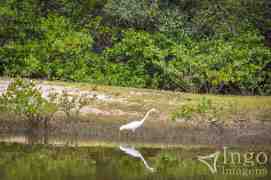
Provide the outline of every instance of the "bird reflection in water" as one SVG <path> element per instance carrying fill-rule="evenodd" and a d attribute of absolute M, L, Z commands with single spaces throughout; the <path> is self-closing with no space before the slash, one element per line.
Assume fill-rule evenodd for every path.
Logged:
<path fill-rule="evenodd" d="M 120 145 L 120 150 L 131 156 L 138 158 L 143 161 L 144 164 L 146 168 L 152 172 L 156 171 L 153 169 L 155 168 L 150 167 L 144 158 L 139 151 L 138 151 L 132 147 L 130 147 L 126 145 L 124 146 Z"/>

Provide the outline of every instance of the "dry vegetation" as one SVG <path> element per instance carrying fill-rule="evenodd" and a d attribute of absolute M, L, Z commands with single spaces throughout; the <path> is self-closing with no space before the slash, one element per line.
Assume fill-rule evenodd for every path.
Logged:
<path fill-rule="evenodd" d="M 80 88 L 80 90 L 89 91 L 94 91 L 98 93 L 104 93 L 111 96 L 114 99 L 119 99 L 115 101 L 95 101 L 91 106 L 93 107 L 109 113 L 99 114 L 99 119 L 110 120 L 126 120 L 139 117 L 147 110 L 153 107 L 158 109 L 160 113 L 151 117 L 152 121 L 161 121 L 170 123 L 173 122 L 182 122 L 179 120 L 184 120 L 183 122 L 196 121 L 222 121 L 228 123 L 239 121 L 250 121 L 254 122 L 259 121 L 271 121 L 271 96 L 242 96 L 197 94 L 186 93 L 167 91 L 163 91 L 147 89 L 141 89 L 118 87 L 95 85 L 84 83 L 80 83 L 52 82 L 46 81 L 45 84 L 54 84 L 61 85 L 68 87 Z M 183 112 L 186 107 L 190 107 L 192 109 L 188 112 Z M 87 117 L 91 119 L 91 115 Z M 190 118 L 186 118 L 187 115 Z"/>
<path fill-rule="evenodd" d="M 153 114 L 146 123 L 157 122 L 164 124 L 197 124 L 215 122 L 221 122 L 224 124 L 229 124 L 241 121 L 252 122 L 265 122 L 271 120 L 271 96 L 243 96 L 196 94 L 177 92 L 130 88 L 106 86 L 83 83 L 71 83 L 59 81 L 36 81 L 37 85 L 44 86 L 61 87 L 67 90 L 68 95 L 71 90 L 71 96 L 75 96 L 81 92 L 88 92 L 97 96 L 101 95 L 105 98 L 91 101 L 81 109 L 79 115 L 81 120 L 86 122 L 91 121 L 103 121 L 111 123 L 116 122 L 128 121 L 142 117 L 147 110 L 153 107 L 159 110 L 159 114 Z M 8 79 L 2 78 L 0 81 L 0 85 L 7 81 Z M 62 116 L 60 111 L 56 115 L 57 117 Z"/>

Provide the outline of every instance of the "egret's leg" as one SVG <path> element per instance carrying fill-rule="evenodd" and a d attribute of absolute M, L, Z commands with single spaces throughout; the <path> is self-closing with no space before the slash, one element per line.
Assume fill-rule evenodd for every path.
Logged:
<path fill-rule="evenodd" d="M 125 144 L 127 142 L 129 135 L 129 131 L 126 131 L 126 135 Z"/>
<path fill-rule="evenodd" d="M 132 139 L 134 139 L 135 135 L 135 129 L 132 129 Z"/>
<path fill-rule="evenodd" d="M 118 137 L 119 143 L 121 141 L 120 137 L 122 137 L 120 135 L 121 131 L 118 131 Z"/>

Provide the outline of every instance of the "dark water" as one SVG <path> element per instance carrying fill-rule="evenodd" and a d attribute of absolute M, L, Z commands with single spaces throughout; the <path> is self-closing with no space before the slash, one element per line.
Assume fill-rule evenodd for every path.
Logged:
<path fill-rule="evenodd" d="M 109 147 L 76 147 L 49 145 L 31 144 L 33 145 L 2 142 L 0 145 L 0 180 L 75 180 L 73 179 L 87 180 L 95 179 L 100 180 L 138 180 L 181 179 L 207 179 L 236 179 L 255 179 L 270 180 L 271 176 L 271 164 L 270 147 L 221 147 L 217 148 L 213 147 L 196 147 L 168 148 L 138 147 L 131 144 L 120 144 Z M 205 160 L 210 163 L 210 167 L 198 160 L 198 156 L 205 156 L 210 155 L 210 159 Z"/>

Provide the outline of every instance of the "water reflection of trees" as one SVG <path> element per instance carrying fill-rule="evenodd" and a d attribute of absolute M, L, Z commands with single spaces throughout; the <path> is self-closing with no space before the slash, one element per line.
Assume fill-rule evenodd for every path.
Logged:
<path fill-rule="evenodd" d="M 66 180 L 78 179 L 83 180 L 98 179 L 109 180 L 113 179 L 124 180 L 140 179 L 145 180 L 170 179 L 174 180 L 185 179 L 204 179 L 208 180 L 213 179 L 225 179 L 229 178 L 222 174 L 212 175 L 208 168 L 201 163 L 195 158 L 198 154 L 202 153 L 202 149 L 184 149 L 180 148 L 176 149 L 167 149 L 137 148 L 139 152 L 143 155 L 145 159 L 156 171 L 153 173 L 146 170 L 146 168 L 142 162 L 123 154 L 117 147 L 97 147 L 81 148 L 42 146 L 27 146 L 18 144 L 6 145 L 0 144 L 0 179 L 11 180 L 18 179 L 22 180 L 27 178 L 45 180 L 49 179 L 62 180 Z M 237 180 L 248 179 L 248 177 L 236 176 L 238 177 L 230 177 Z M 204 149 L 205 153 L 213 152 L 213 149 Z M 260 178 L 264 180 L 270 179 L 270 176 Z M 270 169 L 270 163 L 267 168 Z"/>

